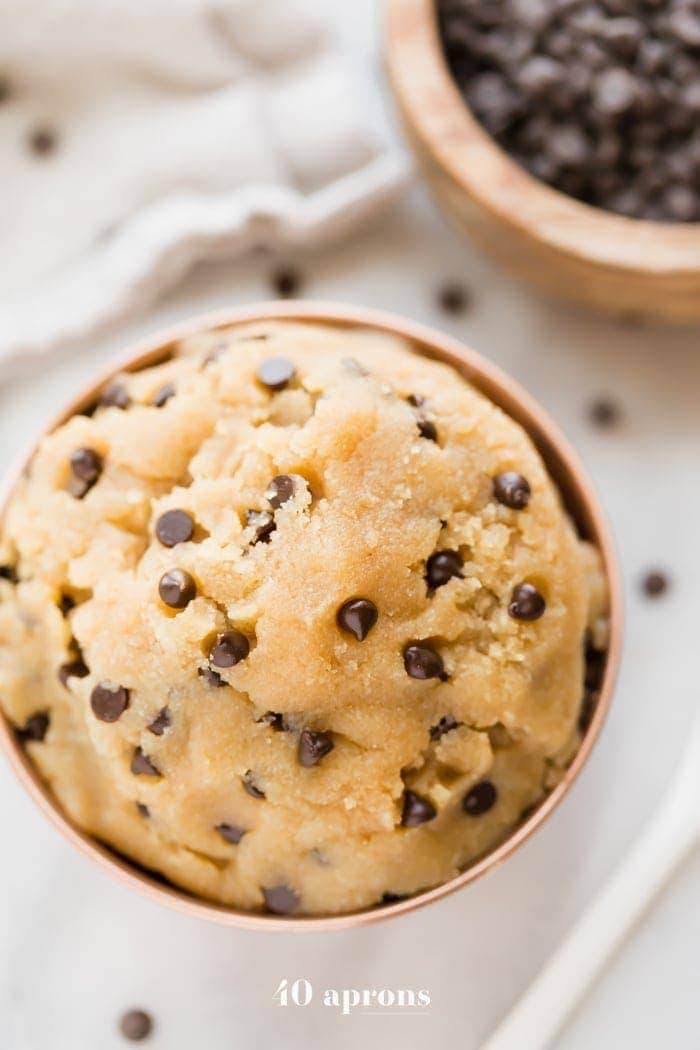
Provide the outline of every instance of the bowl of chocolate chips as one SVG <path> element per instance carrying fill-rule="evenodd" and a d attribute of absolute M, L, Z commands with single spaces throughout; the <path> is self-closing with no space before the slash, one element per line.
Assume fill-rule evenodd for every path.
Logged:
<path fill-rule="evenodd" d="M 504 860 L 552 812 L 585 764 L 608 708 L 619 658 L 621 621 L 618 567 L 603 512 L 576 455 L 543 411 L 510 379 L 455 340 L 395 317 L 358 308 L 286 302 L 234 310 L 197 320 L 139 346 L 66 407 L 5 487 L 0 528 L 0 743 L 24 786 L 67 839 L 100 866 L 155 900 L 220 923 L 259 929 L 336 929 L 400 914 L 465 885 Z"/>
<path fill-rule="evenodd" d="M 684 321 L 700 319 L 700 6 L 693 0 L 388 0 L 388 66 L 407 132 L 434 193 L 446 212 L 506 265 L 548 293 L 622 315 Z"/>

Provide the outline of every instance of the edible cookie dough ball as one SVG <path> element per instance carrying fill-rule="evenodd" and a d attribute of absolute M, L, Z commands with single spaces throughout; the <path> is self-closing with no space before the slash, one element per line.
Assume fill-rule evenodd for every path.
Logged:
<path fill-rule="evenodd" d="M 579 540 L 533 445 L 522 429 L 447 367 L 422 358 L 397 338 L 367 330 L 272 322 L 207 332 L 181 342 L 166 363 L 112 380 L 91 415 L 76 415 L 43 441 L 4 516 L 0 589 L 0 700 L 42 776 L 70 818 L 89 833 L 194 894 L 240 908 L 318 914 L 360 909 L 440 883 L 503 838 L 555 781 L 575 751 L 583 696 L 585 640 L 604 643 L 605 597 L 596 553 Z"/>

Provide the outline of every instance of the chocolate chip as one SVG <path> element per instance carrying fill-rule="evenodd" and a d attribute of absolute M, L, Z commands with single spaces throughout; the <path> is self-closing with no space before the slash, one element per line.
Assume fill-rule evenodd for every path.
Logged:
<path fill-rule="evenodd" d="M 408 898 L 408 894 L 398 894 L 390 892 L 386 892 L 382 894 L 380 902 L 381 905 L 387 905 L 399 902 Z"/>
<path fill-rule="evenodd" d="M 248 794 L 255 799 L 265 799 L 265 793 L 258 785 L 252 770 L 247 770 L 242 779 L 243 786 Z"/>
<path fill-rule="evenodd" d="M 150 1015 L 144 1011 L 139 1009 L 133 1009 L 123 1014 L 120 1020 L 119 1027 L 122 1035 L 127 1039 L 131 1041 L 142 1041 L 150 1035 L 153 1029 L 153 1021 Z"/>
<path fill-rule="evenodd" d="M 470 304 L 470 296 L 469 292 L 465 286 L 457 283 L 450 283 L 443 286 L 438 293 L 438 305 L 445 312 L 451 314 L 459 314 L 464 312 Z"/>
<path fill-rule="evenodd" d="M 103 459 L 94 449 L 83 447 L 73 451 L 70 458 L 72 477 L 69 483 L 69 490 L 75 498 L 82 498 L 97 481 L 103 471 Z"/>
<path fill-rule="evenodd" d="M 493 493 L 498 502 L 512 509 L 522 510 L 529 504 L 531 496 L 531 488 L 526 478 L 514 471 L 505 471 L 493 477 Z"/>
<path fill-rule="evenodd" d="M 471 816 L 479 816 L 485 813 L 491 809 L 497 800 L 497 791 L 494 785 L 489 781 L 484 780 L 478 783 L 471 788 L 464 797 L 462 803 L 463 812 Z"/>
<path fill-rule="evenodd" d="M 603 397 L 598 397 L 591 402 L 588 409 L 588 414 L 591 421 L 594 425 L 602 429 L 611 429 L 620 422 L 622 415 L 620 407 L 617 402 L 609 398 Z"/>
<path fill-rule="evenodd" d="M 151 759 L 144 753 L 140 747 L 136 747 L 133 753 L 130 768 L 133 775 L 161 776 L 160 772 Z"/>
<path fill-rule="evenodd" d="M 443 661 L 439 653 L 429 646 L 423 643 L 415 643 L 407 646 L 404 650 L 403 656 L 405 669 L 409 676 L 416 679 L 444 678 L 445 674 Z"/>
<path fill-rule="evenodd" d="M 109 723 L 116 722 L 128 707 L 130 700 L 130 691 L 125 687 L 107 682 L 100 682 L 92 689 L 90 702 L 93 713 L 101 721 Z"/>
<path fill-rule="evenodd" d="M 176 391 L 175 385 L 171 382 L 165 384 L 154 394 L 151 402 L 154 407 L 162 407 L 175 395 Z"/>
<path fill-rule="evenodd" d="M 188 572 L 179 568 L 173 568 L 165 573 L 160 579 L 158 589 L 160 597 L 164 604 L 175 609 L 183 609 L 196 597 L 197 591 L 195 580 Z"/>
<path fill-rule="evenodd" d="M 276 731 L 286 731 L 288 728 L 284 720 L 284 716 L 278 712 L 268 711 L 256 722 L 268 725 Z"/>
<path fill-rule="evenodd" d="M 34 129 L 30 132 L 28 140 L 31 151 L 37 156 L 45 157 L 52 153 L 55 149 L 57 145 L 57 137 L 55 133 L 51 128 L 42 126 Z"/>
<path fill-rule="evenodd" d="M 662 595 L 668 590 L 669 584 L 669 580 L 666 574 L 660 571 L 652 571 L 647 573 L 643 580 L 643 589 L 646 595 L 651 598 L 656 598 Z"/>
<path fill-rule="evenodd" d="M 76 659 L 65 663 L 60 666 L 58 672 L 58 677 L 63 686 L 67 688 L 69 679 L 73 677 L 83 678 L 89 675 L 89 670 L 82 659 Z"/>
<path fill-rule="evenodd" d="M 335 748 L 331 732 L 314 731 L 306 728 L 301 731 L 298 748 L 298 762 L 304 767 L 310 767 L 315 765 Z"/>
<path fill-rule="evenodd" d="M 426 402 L 426 398 L 424 396 L 415 394 L 410 394 L 406 397 L 406 401 L 413 407 L 419 408 L 423 406 Z"/>
<path fill-rule="evenodd" d="M 168 706 L 162 708 L 156 717 L 147 727 L 150 732 L 157 736 L 162 736 L 167 728 L 171 726 L 171 715 Z"/>
<path fill-rule="evenodd" d="M 131 404 L 131 398 L 126 388 L 123 383 L 116 381 L 112 381 L 105 386 L 100 395 L 99 403 L 104 407 L 115 407 L 124 410 L 128 408 Z"/>
<path fill-rule="evenodd" d="M 267 511 L 258 511 L 250 509 L 246 511 L 246 523 L 248 527 L 252 528 L 253 534 L 250 545 L 254 545 L 260 542 L 269 543 L 271 535 L 276 529 L 276 524 L 273 515 Z"/>
<path fill-rule="evenodd" d="M 508 613 L 512 618 L 523 621 L 534 621 L 538 619 L 544 614 L 546 607 L 545 599 L 534 586 L 528 583 L 518 585 L 514 588 L 508 608 Z"/>
<path fill-rule="evenodd" d="M 141 817 L 145 819 L 150 818 L 150 811 L 147 805 L 143 803 L 136 801 L 136 807 L 137 811 Z"/>
<path fill-rule="evenodd" d="M 296 372 L 293 362 L 283 357 L 275 357 L 267 359 L 260 364 L 257 371 L 257 375 L 260 382 L 269 389 L 276 391 L 282 390 L 294 379 Z"/>
<path fill-rule="evenodd" d="M 222 823 L 215 826 L 215 829 L 227 843 L 238 845 L 248 830 L 239 826 L 227 823 Z"/>
<path fill-rule="evenodd" d="M 72 596 L 66 593 L 63 593 L 60 598 L 58 605 L 61 612 L 64 617 L 68 615 L 76 605 L 76 603 Z"/>
<path fill-rule="evenodd" d="M 435 818 L 438 813 L 432 803 L 427 799 L 407 789 L 404 794 L 401 822 L 402 827 L 415 827 L 427 822 Z"/>
<path fill-rule="evenodd" d="M 194 535 L 195 525 L 193 518 L 185 511 L 178 508 L 164 512 L 158 519 L 155 528 L 156 536 L 162 545 L 171 548 L 180 543 L 190 541 Z"/>
<path fill-rule="evenodd" d="M 429 588 L 434 590 L 448 583 L 451 578 L 455 577 L 462 578 L 463 559 L 458 551 L 448 550 L 437 550 L 429 557 L 426 564 L 426 581 Z"/>
<path fill-rule="evenodd" d="M 378 615 L 378 609 L 370 599 L 358 598 L 345 602 L 338 611 L 336 618 L 338 625 L 341 629 L 351 634 L 360 642 L 364 640 L 377 621 Z"/>
<path fill-rule="evenodd" d="M 13 584 L 17 583 L 19 579 L 16 567 L 12 565 L 2 565 L 0 568 L 0 578 L 4 579 Z"/>
<path fill-rule="evenodd" d="M 438 442 L 438 434 L 436 426 L 434 422 L 421 415 L 417 419 L 417 426 L 420 436 L 426 439 L 434 442 Z"/>
<path fill-rule="evenodd" d="M 278 509 L 292 498 L 295 492 L 295 480 L 291 475 L 283 474 L 273 478 L 266 491 L 265 496 L 270 503 L 274 510 Z"/>
<path fill-rule="evenodd" d="M 280 267 L 273 272 L 271 276 L 271 284 L 277 296 L 281 298 L 288 298 L 293 297 L 299 294 L 302 282 L 300 274 L 295 270 L 290 267 Z"/>
<path fill-rule="evenodd" d="M 245 635 L 235 630 L 229 630 L 218 634 L 209 652 L 209 659 L 216 667 L 225 668 L 233 667 L 248 656 L 250 649 L 249 642 Z"/>
<path fill-rule="evenodd" d="M 20 742 L 43 742 L 50 724 L 50 717 L 48 712 L 36 712 L 27 719 L 24 725 L 16 730 L 16 735 Z"/>
<path fill-rule="evenodd" d="M 270 911 L 276 914 L 285 915 L 294 913 L 297 909 L 300 902 L 300 898 L 294 890 L 285 885 L 279 885 L 272 887 L 262 887 L 266 907 Z"/>
<path fill-rule="evenodd" d="M 435 742 L 440 740 L 443 736 L 464 724 L 459 722 L 450 715 L 446 715 L 441 718 L 437 724 L 431 727 L 429 732 L 431 741 Z"/>
<path fill-rule="evenodd" d="M 218 673 L 209 667 L 206 666 L 202 667 L 198 667 L 198 676 L 202 678 L 210 687 L 226 687 L 228 683 L 226 683 Z"/>

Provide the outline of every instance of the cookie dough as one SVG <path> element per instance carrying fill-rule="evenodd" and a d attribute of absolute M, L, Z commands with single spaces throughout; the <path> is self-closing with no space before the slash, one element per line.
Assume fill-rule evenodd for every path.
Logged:
<path fill-rule="evenodd" d="M 135 861 L 198 896 L 238 908 L 313 915 L 357 910 L 441 883 L 504 838 L 561 774 L 577 747 L 587 638 L 604 638 L 605 593 L 596 552 L 578 538 L 533 443 L 518 425 L 447 367 L 417 355 L 400 339 L 369 329 L 268 322 L 204 332 L 175 345 L 167 362 L 110 381 L 93 413 L 74 416 L 43 441 L 8 505 L 3 524 L 0 590 L 0 701 L 41 775 L 73 822 Z"/>

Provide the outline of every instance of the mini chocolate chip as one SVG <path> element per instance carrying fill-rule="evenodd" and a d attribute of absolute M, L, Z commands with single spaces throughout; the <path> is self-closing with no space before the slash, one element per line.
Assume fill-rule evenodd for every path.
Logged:
<path fill-rule="evenodd" d="M 415 394 L 409 394 L 406 398 L 407 402 L 413 407 L 422 407 L 426 403 L 426 399 L 424 396 Z"/>
<path fill-rule="evenodd" d="M 419 416 L 417 420 L 417 426 L 420 436 L 428 440 L 435 442 L 438 440 L 438 433 L 434 422 L 428 419 L 423 416 Z"/>
<path fill-rule="evenodd" d="M 105 386 L 100 395 L 99 403 L 104 407 L 116 407 L 123 410 L 127 409 L 131 404 L 131 398 L 126 388 L 121 382 L 116 381 L 112 381 Z"/>
<path fill-rule="evenodd" d="M 61 612 L 64 617 L 68 615 L 76 605 L 76 603 L 72 596 L 66 593 L 63 593 L 60 598 L 58 605 Z"/>
<path fill-rule="evenodd" d="M 92 710 L 96 717 L 103 722 L 112 723 L 117 721 L 128 707 L 130 700 L 130 691 L 125 687 L 107 682 L 100 682 L 92 689 L 90 702 Z"/>
<path fill-rule="evenodd" d="M 531 496 L 531 488 L 526 478 L 514 471 L 505 471 L 493 477 L 493 493 L 498 502 L 512 509 L 521 510 L 528 506 Z"/>
<path fill-rule="evenodd" d="M 196 583 L 190 573 L 179 568 L 173 568 L 165 573 L 160 579 L 158 589 L 161 600 L 168 606 L 175 609 L 183 609 L 196 597 L 197 591 Z"/>
<path fill-rule="evenodd" d="M 4 579 L 11 583 L 16 584 L 18 581 L 19 577 L 15 566 L 9 565 L 2 565 L 0 568 L 0 578 Z"/>
<path fill-rule="evenodd" d="M 497 799 L 497 791 L 494 785 L 489 781 L 484 780 L 478 783 L 471 788 L 464 797 L 462 803 L 463 812 L 471 816 L 478 816 L 483 814 L 492 808 Z"/>
<path fill-rule="evenodd" d="M 252 770 L 247 770 L 242 779 L 243 786 L 248 794 L 255 799 L 265 799 L 266 796 L 264 791 L 258 786 L 253 773 Z"/>
<path fill-rule="evenodd" d="M 260 542 L 265 543 L 269 543 L 271 535 L 276 529 L 276 524 L 273 515 L 267 511 L 260 511 L 249 509 L 246 512 L 246 524 L 253 529 L 253 536 L 250 543 L 254 545 Z"/>
<path fill-rule="evenodd" d="M 227 823 L 222 823 L 215 826 L 215 830 L 219 833 L 224 840 L 233 845 L 238 845 L 248 830 L 239 826 Z"/>
<path fill-rule="evenodd" d="M 203 667 L 198 667 L 198 676 L 205 680 L 210 687 L 226 687 L 228 683 L 226 683 L 218 673 L 209 667 L 205 666 Z"/>
<path fill-rule="evenodd" d="M 78 448 L 72 452 L 70 459 L 70 465 L 72 473 L 75 477 L 89 487 L 95 484 L 103 471 L 103 461 L 101 456 L 94 450 L 90 448 Z"/>
<path fill-rule="evenodd" d="M 546 607 L 545 599 L 532 584 L 525 583 L 519 585 L 514 588 L 508 608 L 508 613 L 512 618 L 523 621 L 536 621 L 544 614 Z"/>
<path fill-rule="evenodd" d="M 140 816 L 146 819 L 150 817 L 150 811 L 147 805 L 141 802 L 136 801 L 136 808 Z"/>
<path fill-rule="evenodd" d="M 316 764 L 334 749 L 334 743 L 330 732 L 314 731 L 306 728 L 301 731 L 298 748 L 298 762 L 304 767 L 310 767 Z"/>
<path fill-rule="evenodd" d="M 417 679 L 443 678 L 445 672 L 443 661 L 439 653 L 429 646 L 422 643 L 416 643 L 406 646 L 403 655 L 405 670 L 410 677 Z"/>
<path fill-rule="evenodd" d="M 264 360 L 258 367 L 257 374 L 259 381 L 271 390 L 278 391 L 283 389 L 294 379 L 296 372 L 293 362 L 283 357 L 274 357 Z"/>
<path fill-rule="evenodd" d="M 289 298 L 298 294 L 301 287 L 301 278 L 299 272 L 289 267 L 280 267 L 271 274 L 271 284 L 276 294 L 281 298 Z"/>
<path fill-rule="evenodd" d="M 150 732 L 157 736 L 162 736 L 167 728 L 171 726 L 171 715 L 168 706 L 162 708 L 156 717 L 147 727 Z"/>
<path fill-rule="evenodd" d="M 448 550 L 437 550 L 429 557 L 426 564 L 426 581 L 430 589 L 436 589 L 448 583 L 451 578 L 455 577 L 462 578 L 463 559 L 458 551 Z"/>
<path fill-rule="evenodd" d="M 175 509 L 164 512 L 158 519 L 155 528 L 156 535 L 161 544 L 169 548 L 173 547 L 179 543 L 188 542 L 194 534 L 195 526 L 194 520 L 186 511 L 179 509 Z"/>
<path fill-rule="evenodd" d="M 47 127 L 40 127 L 33 130 L 28 137 L 29 145 L 33 153 L 38 156 L 47 156 L 55 150 L 57 143 L 57 137 L 54 131 Z"/>
<path fill-rule="evenodd" d="M 588 409 L 589 418 L 593 424 L 602 429 L 611 429 L 621 421 L 622 413 L 619 404 L 613 400 L 608 398 L 600 397 L 591 402 Z"/>
<path fill-rule="evenodd" d="M 295 480 L 291 475 L 283 474 L 273 478 L 266 491 L 265 495 L 275 511 L 292 498 L 295 492 Z"/>
<path fill-rule="evenodd" d="M 271 711 L 268 711 L 256 722 L 268 725 L 276 731 L 286 731 L 288 727 L 285 724 L 283 715 L 279 713 Z"/>
<path fill-rule="evenodd" d="M 345 631 L 352 634 L 359 642 L 363 641 L 377 621 L 378 615 L 378 608 L 370 599 L 359 598 L 346 601 L 338 610 L 336 618 L 339 627 Z"/>
<path fill-rule="evenodd" d="M 245 635 L 235 630 L 229 630 L 218 634 L 209 652 L 209 659 L 216 667 L 225 668 L 233 667 L 248 656 L 250 649 L 249 642 Z"/>
<path fill-rule="evenodd" d="M 444 312 L 452 314 L 459 314 L 464 312 L 470 304 L 470 295 L 465 286 L 457 283 L 450 283 L 443 286 L 438 293 L 438 304 Z"/>
<path fill-rule="evenodd" d="M 58 678 L 64 687 L 68 688 L 68 680 L 72 677 L 83 678 L 89 675 L 89 670 L 82 659 L 77 659 L 65 663 L 60 666 L 58 672 Z"/>
<path fill-rule="evenodd" d="M 668 590 L 669 584 L 669 580 L 666 574 L 660 571 L 652 571 L 647 573 L 643 580 L 643 590 L 648 597 L 655 598 L 660 596 Z"/>
<path fill-rule="evenodd" d="M 161 776 L 160 772 L 153 762 L 143 751 L 140 747 L 136 747 L 133 753 L 130 768 L 133 775 Z"/>
<path fill-rule="evenodd" d="M 119 1026 L 122 1035 L 127 1039 L 131 1041 L 141 1041 L 148 1037 L 152 1031 L 153 1027 L 153 1021 L 150 1015 L 142 1010 L 135 1009 L 127 1012 L 122 1015 Z"/>
<path fill-rule="evenodd" d="M 405 790 L 401 819 L 401 825 L 404 827 L 415 827 L 427 822 L 435 818 L 438 813 L 432 803 L 427 799 L 409 790 Z"/>
<path fill-rule="evenodd" d="M 24 725 L 16 730 L 16 736 L 22 743 L 29 742 L 43 742 L 50 724 L 50 717 L 48 712 L 36 712 L 27 719 Z"/>
<path fill-rule="evenodd" d="M 463 723 L 456 721 L 452 715 L 446 715 L 441 718 L 438 723 L 430 728 L 430 739 L 435 742 L 440 740 L 443 736 L 462 725 Z"/>
<path fill-rule="evenodd" d="M 151 402 L 153 406 L 159 408 L 163 406 L 175 395 L 176 391 L 175 385 L 171 382 L 165 384 L 154 394 Z"/>
<path fill-rule="evenodd" d="M 272 887 L 262 887 L 266 907 L 270 911 L 276 914 L 286 915 L 294 913 L 298 907 L 300 901 L 299 897 L 295 891 L 286 885 L 280 885 Z"/>

